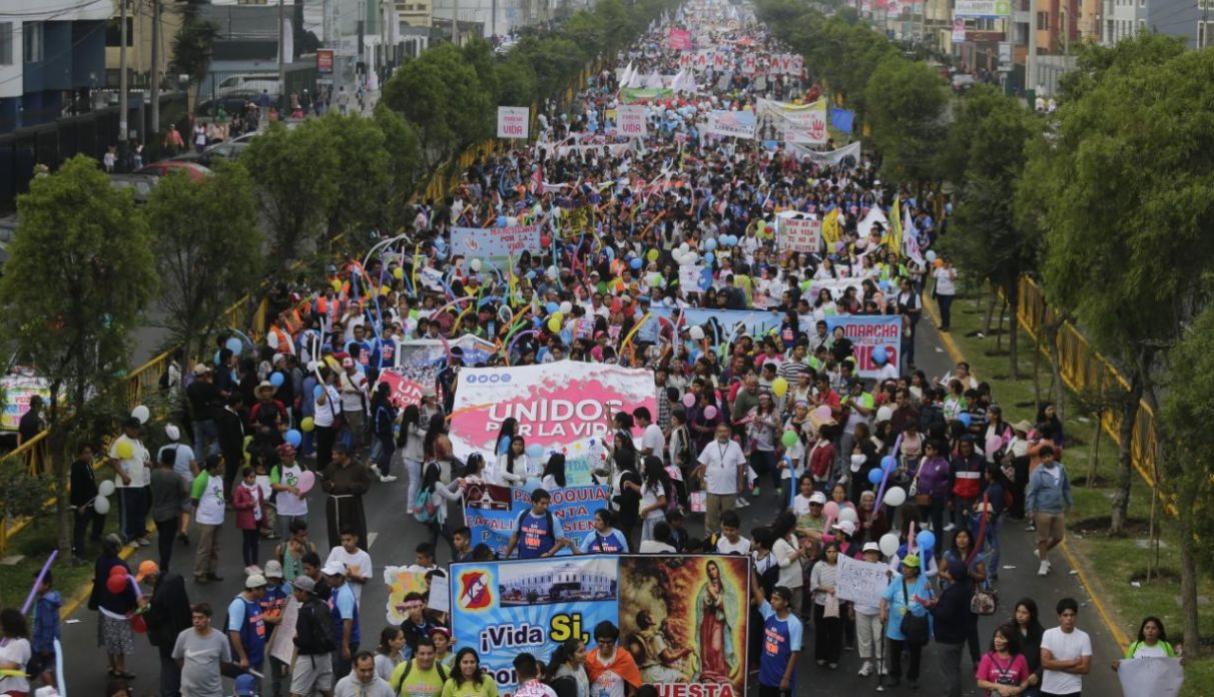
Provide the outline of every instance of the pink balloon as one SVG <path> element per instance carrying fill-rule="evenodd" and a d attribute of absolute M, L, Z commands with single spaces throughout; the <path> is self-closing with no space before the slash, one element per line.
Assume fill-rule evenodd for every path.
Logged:
<path fill-rule="evenodd" d="M 828 501 L 824 506 L 823 511 L 823 515 L 830 519 L 836 519 L 839 512 L 839 506 L 837 502 L 833 501 Z"/>
<path fill-rule="evenodd" d="M 832 411 L 829 405 L 821 405 L 813 410 L 812 414 L 817 421 L 829 421 L 832 417 Z"/>
<path fill-rule="evenodd" d="M 710 405 L 705 408 L 704 413 L 705 418 L 710 420 L 716 417 L 718 413 L 718 409 L 714 406 Z"/>
<path fill-rule="evenodd" d="M 696 401 L 695 395 L 691 393 L 686 393 L 682 398 L 682 402 L 685 407 L 690 408 L 694 406 Z"/>
<path fill-rule="evenodd" d="M 315 485 L 316 474 L 309 470 L 305 470 L 300 474 L 298 488 L 301 495 L 306 495 Z"/>

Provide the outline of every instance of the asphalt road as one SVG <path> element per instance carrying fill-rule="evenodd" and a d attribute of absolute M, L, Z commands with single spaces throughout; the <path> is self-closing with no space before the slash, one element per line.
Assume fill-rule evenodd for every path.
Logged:
<path fill-rule="evenodd" d="M 1091 605 L 1086 592 L 1061 555 L 1055 555 L 1053 571 L 1045 578 L 1036 577 L 1037 564 L 1032 552 L 1032 537 L 1017 521 L 1006 521 L 1001 530 L 1000 609 L 996 616 L 982 618 L 979 625 L 983 651 L 994 627 L 1007 620 L 1017 599 L 1030 596 L 1038 602 L 1045 627 L 1054 626 L 1053 606 L 1060 597 L 1072 596 L 1081 603 L 1079 626 L 1092 635 L 1095 655 L 1092 673 L 1084 679 L 1085 693 L 1114 697 L 1122 693 L 1109 664 L 1118 654 L 1117 645 Z M 366 585 L 360 610 L 364 648 L 372 648 L 384 621 L 387 588 L 382 582 L 382 567 L 412 563 L 414 547 L 429 537 L 421 525 L 403 515 L 407 484 L 403 476 L 396 483 L 376 484 L 365 498 L 370 541 L 365 547 L 373 559 L 375 581 Z M 176 544 L 173 568 L 186 571 L 187 587 L 192 602 L 207 601 L 215 608 L 217 621 L 226 614 L 224 609 L 242 586 L 243 576 L 239 533 L 231 521 L 222 533 L 219 574 L 225 582 L 199 586 L 189 581 L 194 549 Z M 97 614 L 81 608 L 62 630 L 68 685 L 103 684 L 106 673 L 105 656 L 96 644 Z M 807 625 L 805 650 L 799 667 L 797 695 L 835 695 L 875 691 L 876 677 L 861 678 L 856 675 L 860 662 L 855 652 L 845 651 L 838 670 L 817 667 L 812 660 L 812 631 Z M 158 682 L 158 655 L 143 636 L 136 636 L 137 653 L 128 659 L 128 669 L 137 674 L 133 692 L 140 697 L 156 693 Z M 930 376 L 943 376 L 952 366 L 937 333 L 926 319 L 920 325 L 916 353 L 920 367 Z M 933 644 L 924 651 L 920 693 L 931 695 L 943 694 L 937 647 Z M 768 522 L 777 504 L 770 488 L 762 497 L 741 511 L 744 531 Z M 322 560 L 327 552 L 323 506 L 318 490 L 310 501 L 312 536 L 321 549 Z M 963 695 L 978 695 L 968 657 L 962 659 L 962 672 L 968 674 Z M 137 551 L 131 562 L 133 568 L 143 558 L 155 558 L 155 544 Z M 261 559 L 268 560 L 276 543 L 262 542 Z M 444 544 L 440 542 L 439 563 L 450 561 Z M 691 535 L 702 535 L 701 523 L 691 521 Z M 905 684 L 888 694 L 912 694 Z"/>

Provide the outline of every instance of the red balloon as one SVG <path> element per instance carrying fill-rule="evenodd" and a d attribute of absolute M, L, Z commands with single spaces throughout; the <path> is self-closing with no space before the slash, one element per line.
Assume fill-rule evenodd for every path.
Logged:
<path fill-rule="evenodd" d="M 128 576 L 124 575 L 111 575 L 106 582 L 106 587 L 109 592 L 116 595 L 117 594 L 122 593 L 128 584 Z"/>
<path fill-rule="evenodd" d="M 142 615 L 137 614 L 131 617 L 131 627 L 134 632 L 142 634 L 147 632 L 148 628 L 146 621 Z"/>
<path fill-rule="evenodd" d="M 128 571 L 124 566 L 120 565 L 116 565 L 110 568 L 109 576 L 123 575 L 127 575 Z"/>

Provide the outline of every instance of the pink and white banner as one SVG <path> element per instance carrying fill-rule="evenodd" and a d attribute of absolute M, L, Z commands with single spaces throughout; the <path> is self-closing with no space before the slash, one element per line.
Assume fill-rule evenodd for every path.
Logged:
<path fill-rule="evenodd" d="M 569 450 L 567 456 L 609 439 L 612 429 L 610 419 L 612 414 L 645 406 L 657 416 L 656 388 L 652 371 L 629 369 L 611 365 L 566 361 L 530 366 L 479 368 L 464 368 L 459 372 L 451 421 L 450 436 L 456 456 L 462 459 L 477 451 L 491 459 L 503 420 L 512 416 L 519 422 L 518 433 L 525 438 L 528 446 L 538 445 L 547 450 Z"/>
<path fill-rule="evenodd" d="M 647 134 L 647 123 L 646 116 L 647 108 L 643 105 L 619 105 L 617 109 L 617 127 L 619 135 L 631 138 L 644 138 Z"/>

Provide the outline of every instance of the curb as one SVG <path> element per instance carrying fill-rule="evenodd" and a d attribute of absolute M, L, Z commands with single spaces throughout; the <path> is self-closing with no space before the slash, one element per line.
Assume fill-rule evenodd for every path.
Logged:
<path fill-rule="evenodd" d="M 1128 647 L 1130 640 L 1124 631 L 1115 622 L 1111 613 L 1097 594 L 1065 538 L 1059 546 L 1081 585 L 1087 594 L 1105 626 L 1122 650 Z M 940 337 L 946 351 L 955 364 L 967 360 L 948 332 L 939 332 L 941 321 L 935 302 L 923 301 L 922 306 L 930 318 Z M 1020 330 L 1018 318 L 1014 326 L 1015 330 Z"/>

